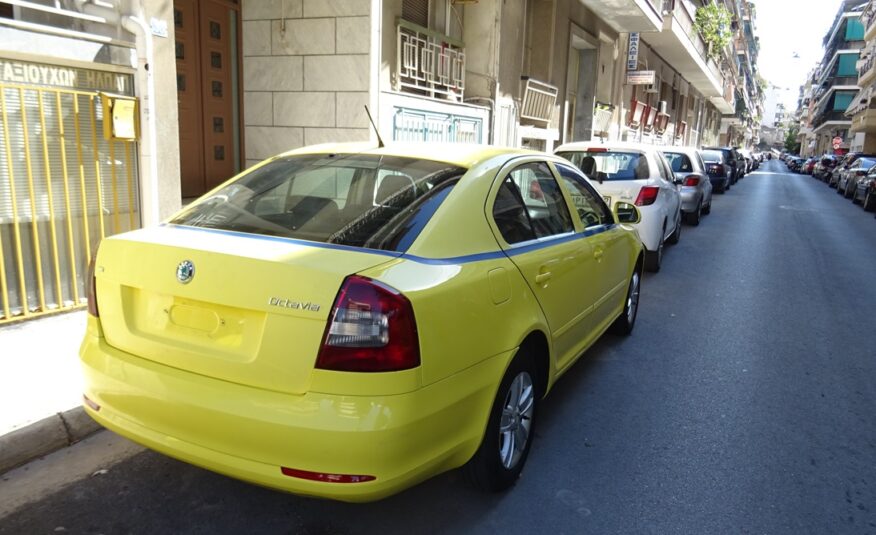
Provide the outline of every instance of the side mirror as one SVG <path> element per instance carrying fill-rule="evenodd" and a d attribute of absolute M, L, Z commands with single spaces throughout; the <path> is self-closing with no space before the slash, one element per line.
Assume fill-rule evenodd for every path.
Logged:
<path fill-rule="evenodd" d="M 607 176 L 605 172 L 599 171 L 596 174 L 597 181 L 601 184 L 606 180 Z"/>
<path fill-rule="evenodd" d="M 619 223 L 624 223 L 635 224 L 641 222 L 641 214 L 637 207 L 631 204 L 620 202 L 614 204 L 614 213 Z"/>
<path fill-rule="evenodd" d="M 677 176 L 673 176 L 673 178 L 672 183 L 675 185 L 679 185 L 683 184 L 684 180 L 683 178 Z"/>

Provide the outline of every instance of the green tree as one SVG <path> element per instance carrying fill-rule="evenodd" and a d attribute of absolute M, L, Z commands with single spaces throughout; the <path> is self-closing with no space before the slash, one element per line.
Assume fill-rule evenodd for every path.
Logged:
<path fill-rule="evenodd" d="M 789 129 L 785 139 L 784 146 L 785 150 L 789 152 L 794 154 L 798 154 L 800 150 L 801 145 L 797 142 L 797 138 L 799 131 L 799 126 L 793 124 Z"/>
<path fill-rule="evenodd" d="M 717 59 L 722 51 L 729 43 L 732 36 L 731 23 L 731 13 L 722 5 L 711 3 L 700 7 L 696 10 L 695 27 L 702 37 L 707 46 L 707 52 L 709 57 L 713 59 Z"/>

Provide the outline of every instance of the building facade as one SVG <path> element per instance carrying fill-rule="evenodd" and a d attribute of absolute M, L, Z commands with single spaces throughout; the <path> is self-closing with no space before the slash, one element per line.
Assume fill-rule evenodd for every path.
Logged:
<path fill-rule="evenodd" d="M 873 98 L 876 85 L 876 3 L 869 1 L 864 7 L 861 14 L 861 23 L 864 28 L 864 39 L 865 43 L 856 66 L 857 70 L 859 91 L 853 98 L 845 114 L 851 121 L 850 131 L 851 143 L 850 149 L 854 151 L 860 151 L 870 154 L 876 154 L 876 99 Z"/>
<path fill-rule="evenodd" d="M 857 65 L 864 45 L 864 28 L 861 18 L 866 2 L 859 0 L 844 0 L 823 42 L 824 56 L 813 78 L 811 124 L 814 141 L 813 154 L 849 151 L 853 142 L 851 132 L 852 120 L 845 114 L 859 90 Z"/>

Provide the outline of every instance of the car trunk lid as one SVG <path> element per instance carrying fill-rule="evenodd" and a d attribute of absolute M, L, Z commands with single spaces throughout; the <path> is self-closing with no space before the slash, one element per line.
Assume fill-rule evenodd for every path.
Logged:
<path fill-rule="evenodd" d="M 202 375 L 259 388 L 292 393 L 306 392 L 336 294 L 347 276 L 389 261 L 399 254 L 280 238 L 168 225 L 130 233 L 102 242 L 96 267 L 96 290 L 103 333 L 111 346 L 158 363 Z M 184 280 L 191 270 L 191 280 Z"/>

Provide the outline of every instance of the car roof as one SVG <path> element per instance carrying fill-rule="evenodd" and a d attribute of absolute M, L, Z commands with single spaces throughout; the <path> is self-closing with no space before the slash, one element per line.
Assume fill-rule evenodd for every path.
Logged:
<path fill-rule="evenodd" d="M 594 142 L 574 142 L 563 144 L 556 148 L 554 152 L 567 151 L 582 151 L 592 148 L 598 148 L 605 149 L 609 151 L 624 151 L 628 152 L 633 151 L 641 153 L 654 153 L 663 149 L 661 146 L 629 142 Z"/>
<path fill-rule="evenodd" d="M 664 147 L 659 147 L 662 152 L 668 152 L 683 153 L 690 156 L 699 152 L 699 150 L 694 147 L 686 146 L 662 146 Z"/>
<path fill-rule="evenodd" d="M 308 146 L 284 152 L 278 156 L 342 153 L 349 154 L 365 154 L 381 156 L 391 156 L 415 158 L 443 162 L 467 168 L 496 156 L 509 155 L 541 155 L 548 156 L 548 154 L 531 150 L 466 143 L 404 143 L 390 142 L 381 148 L 372 143 L 363 142 L 359 143 L 334 143 Z"/>

